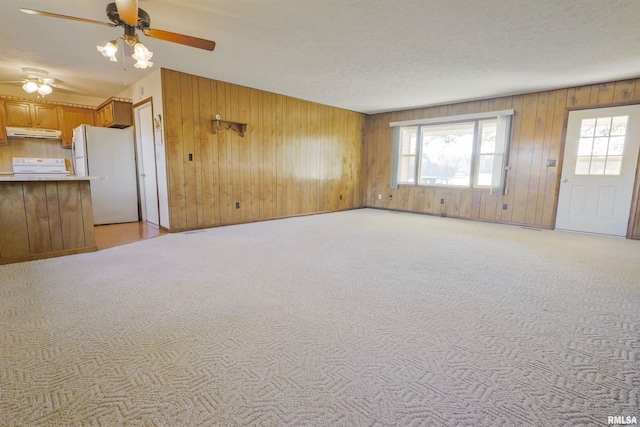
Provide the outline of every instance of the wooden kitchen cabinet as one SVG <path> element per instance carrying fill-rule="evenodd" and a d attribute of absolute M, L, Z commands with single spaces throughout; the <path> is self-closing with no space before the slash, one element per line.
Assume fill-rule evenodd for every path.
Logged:
<path fill-rule="evenodd" d="M 60 130 L 60 123 L 58 117 L 58 106 L 10 100 L 5 100 L 5 126 L 34 128 L 53 129 Z"/>
<path fill-rule="evenodd" d="M 71 148 L 73 135 L 73 129 L 82 124 L 95 125 L 95 110 L 75 107 L 66 107 L 60 107 L 61 133 L 61 145 L 65 148 Z"/>
<path fill-rule="evenodd" d="M 132 103 L 111 98 L 101 105 L 98 108 L 96 115 L 96 125 L 102 127 L 125 128 L 133 125 L 132 108 Z"/>

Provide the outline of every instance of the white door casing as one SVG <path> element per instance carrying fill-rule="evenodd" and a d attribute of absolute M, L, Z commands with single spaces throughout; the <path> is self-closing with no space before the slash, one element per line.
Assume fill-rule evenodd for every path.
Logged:
<path fill-rule="evenodd" d="M 619 236 L 626 236 L 627 232 L 640 147 L 640 105 L 627 106 L 573 111 L 569 113 L 556 221 L 556 229 Z"/>
<path fill-rule="evenodd" d="M 155 225 L 159 225 L 159 214 L 157 184 L 153 120 L 152 105 L 150 101 L 135 108 L 136 133 L 138 154 L 138 170 L 140 174 L 139 184 L 139 188 L 141 200 L 141 208 L 142 220 L 151 223 Z"/>

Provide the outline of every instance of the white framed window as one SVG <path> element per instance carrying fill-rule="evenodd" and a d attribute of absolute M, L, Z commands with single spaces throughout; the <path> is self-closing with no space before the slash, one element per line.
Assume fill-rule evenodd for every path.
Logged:
<path fill-rule="evenodd" d="M 427 185 L 470 188 L 490 188 L 492 194 L 502 194 L 504 190 L 505 171 L 511 124 L 512 110 L 472 115 L 458 116 L 420 121 L 398 122 L 394 123 L 394 164 L 392 170 L 392 188 L 397 188 L 397 184 L 414 185 Z"/>

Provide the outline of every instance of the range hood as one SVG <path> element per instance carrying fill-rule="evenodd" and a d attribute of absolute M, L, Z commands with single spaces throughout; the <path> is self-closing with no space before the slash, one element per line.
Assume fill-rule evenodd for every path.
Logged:
<path fill-rule="evenodd" d="M 61 139 L 61 130 L 43 129 L 32 128 L 10 127 L 6 127 L 6 131 L 7 137 L 20 138 L 52 139 L 59 140 Z"/>

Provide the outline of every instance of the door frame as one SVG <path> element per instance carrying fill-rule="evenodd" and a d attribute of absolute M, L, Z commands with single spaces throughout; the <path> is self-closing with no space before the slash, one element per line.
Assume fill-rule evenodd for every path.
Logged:
<path fill-rule="evenodd" d="M 136 151 L 137 159 L 136 163 L 138 174 L 142 171 L 144 174 L 144 171 L 140 162 L 142 160 L 142 147 L 138 143 L 142 144 L 142 141 L 138 141 L 138 130 L 141 130 L 138 121 L 137 109 L 146 105 L 149 104 L 151 111 L 151 118 L 153 122 L 154 113 L 152 97 L 149 97 L 133 105 L 132 111 L 133 115 L 135 130 L 134 135 L 136 142 Z M 156 154 L 155 132 L 151 131 L 151 137 L 153 148 L 153 160 L 155 175 L 154 173 L 155 185 L 158 223 L 157 226 L 160 227 L 160 211 L 159 200 L 158 179 Z M 146 210 L 146 200 L 143 200 L 142 193 L 140 190 L 141 182 L 143 186 L 144 184 L 138 175 L 138 189 L 140 204 L 140 218 L 143 218 L 142 212 L 143 208 L 141 204 L 145 203 L 145 212 Z M 148 215 L 145 215 L 144 222 L 147 222 Z M 146 186 L 145 188 L 145 199 L 146 197 Z"/>
<path fill-rule="evenodd" d="M 568 123 L 569 113 L 573 111 L 588 110 L 592 109 L 640 105 L 638 102 L 618 102 L 616 103 L 610 103 L 599 105 L 588 105 L 577 107 L 565 108 L 563 123 L 563 130 L 559 158 L 557 164 L 557 170 L 555 191 L 554 214 L 553 218 L 552 229 L 556 230 L 556 222 L 558 210 L 560 186 L 561 186 L 562 172 L 564 164 Z M 640 154 L 639 152 L 637 163 L 635 180 L 632 194 L 632 198 L 627 229 L 626 238 L 640 240 Z"/>

